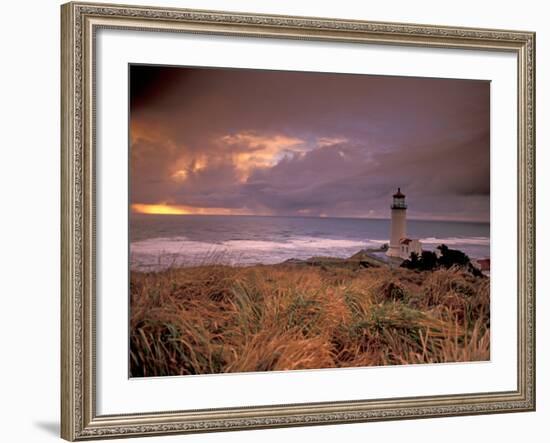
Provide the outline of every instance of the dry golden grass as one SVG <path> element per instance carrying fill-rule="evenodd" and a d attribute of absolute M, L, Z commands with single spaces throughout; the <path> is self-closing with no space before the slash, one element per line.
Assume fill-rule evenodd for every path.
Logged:
<path fill-rule="evenodd" d="M 489 305 L 489 279 L 474 277 L 459 269 L 441 270 L 421 273 L 404 269 L 373 268 L 363 269 L 285 265 L 238 267 L 212 265 L 190 268 L 173 269 L 156 273 L 131 272 L 130 358 L 132 376 L 152 376 L 324 368 L 488 360 L 490 340 Z"/>

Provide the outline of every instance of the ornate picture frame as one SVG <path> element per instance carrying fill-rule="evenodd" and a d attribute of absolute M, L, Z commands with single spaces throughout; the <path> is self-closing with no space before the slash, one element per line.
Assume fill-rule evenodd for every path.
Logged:
<path fill-rule="evenodd" d="M 62 6 L 62 57 L 61 61 L 62 93 L 61 138 L 62 142 L 61 213 L 62 262 L 61 333 L 61 436 L 69 441 L 114 437 L 123 437 L 344 423 L 529 411 L 535 410 L 535 34 L 531 32 L 462 28 L 444 26 L 367 22 L 336 19 L 295 17 L 71 2 Z M 95 161 L 96 127 L 96 74 L 95 70 L 96 34 L 99 29 L 107 29 L 283 39 L 448 49 L 468 49 L 511 53 L 517 55 L 517 181 L 518 185 L 517 242 L 517 390 L 446 395 L 290 404 L 136 413 L 131 411 L 110 415 L 97 415 L 96 366 L 96 206 L 95 187 L 98 180 Z"/>

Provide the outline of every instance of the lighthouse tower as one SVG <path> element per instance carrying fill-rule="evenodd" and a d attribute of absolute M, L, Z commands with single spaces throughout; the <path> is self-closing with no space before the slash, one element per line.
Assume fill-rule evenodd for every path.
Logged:
<path fill-rule="evenodd" d="M 406 238 L 406 214 L 407 206 L 405 202 L 405 195 L 401 193 L 400 188 L 398 190 L 393 196 L 393 202 L 391 208 L 391 222 L 390 243 L 386 255 L 394 257 L 398 257 L 402 256 L 401 245 L 401 240 Z"/>

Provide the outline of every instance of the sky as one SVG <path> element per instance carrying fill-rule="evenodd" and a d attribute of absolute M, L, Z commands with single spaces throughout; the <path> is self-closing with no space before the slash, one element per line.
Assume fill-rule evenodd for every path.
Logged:
<path fill-rule="evenodd" d="M 399 186 L 407 198 L 409 219 L 490 221 L 490 83 L 486 81 L 258 70 L 132 65 L 130 71 L 130 201 L 133 213 L 180 214 L 258 215 L 389 218 L 392 195 Z"/>

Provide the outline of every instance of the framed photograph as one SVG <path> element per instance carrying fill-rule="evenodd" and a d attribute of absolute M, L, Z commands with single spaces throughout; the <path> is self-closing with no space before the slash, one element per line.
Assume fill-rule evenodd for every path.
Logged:
<path fill-rule="evenodd" d="M 528 32 L 82 3 L 62 5 L 62 426 L 62 438 L 73 440 L 528 411 L 535 409 L 535 34 Z"/>

